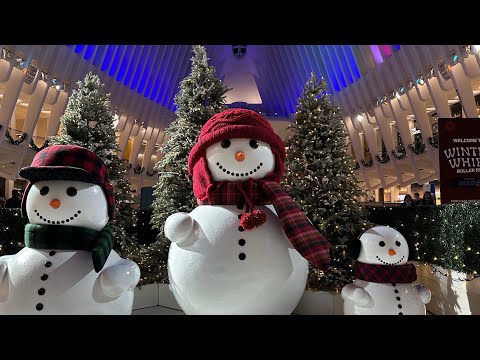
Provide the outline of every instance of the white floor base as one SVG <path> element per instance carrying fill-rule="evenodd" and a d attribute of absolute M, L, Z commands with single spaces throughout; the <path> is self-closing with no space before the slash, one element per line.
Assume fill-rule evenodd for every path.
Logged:
<path fill-rule="evenodd" d="M 175 299 L 173 294 L 170 290 L 168 284 L 150 284 L 135 288 L 134 293 L 134 299 L 133 310 L 143 309 L 158 306 L 160 306 L 177 310 L 181 310 Z"/>
<path fill-rule="evenodd" d="M 313 290 L 306 290 L 295 310 L 294 313 L 300 315 L 343 315 L 343 299 L 341 298 L 340 291 L 330 290 L 321 290 L 317 291 Z"/>
<path fill-rule="evenodd" d="M 135 294 L 132 314 L 159 314 L 169 313 L 170 309 L 175 314 L 183 314 L 172 293 L 169 288 L 169 284 L 150 284 L 135 288 Z M 317 291 L 307 290 L 304 294 L 293 313 L 299 315 L 339 315 L 343 314 L 343 301 L 339 292 L 327 290 L 323 291 Z"/>

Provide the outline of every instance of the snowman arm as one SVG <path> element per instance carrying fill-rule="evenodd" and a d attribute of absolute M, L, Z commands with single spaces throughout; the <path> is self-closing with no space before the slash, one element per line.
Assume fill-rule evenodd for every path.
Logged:
<path fill-rule="evenodd" d="M 8 296 L 9 285 L 8 274 L 8 265 L 5 259 L 1 259 L 0 262 L 0 302 L 5 300 Z"/>
<path fill-rule="evenodd" d="M 198 238 L 199 232 L 199 226 L 198 222 L 194 219 L 187 213 L 180 212 L 171 215 L 168 217 L 164 225 L 164 234 L 170 241 L 175 243 L 179 246 L 184 247 L 189 246 L 196 242 Z"/>
<path fill-rule="evenodd" d="M 431 293 L 430 289 L 420 284 L 416 284 L 416 288 L 419 295 L 420 299 L 423 304 L 427 304 L 430 302 L 431 298 Z"/>
<path fill-rule="evenodd" d="M 6 261 L 4 260 L 6 259 L 0 259 L 0 286 L 2 286 L 8 273 L 8 266 Z"/>
<path fill-rule="evenodd" d="M 134 288 L 138 284 L 140 277 L 140 270 L 137 264 L 131 260 L 123 259 L 120 262 L 101 271 L 99 275 L 100 285 L 103 293 L 111 298 L 117 298 L 126 292 Z"/>
<path fill-rule="evenodd" d="M 363 307 L 372 307 L 374 303 L 373 299 L 369 293 L 364 289 L 362 287 L 358 287 L 354 284 L 348 284 L 342 288 L 341 295 L 344 300 L 353 302 L 356 305 Z"/>

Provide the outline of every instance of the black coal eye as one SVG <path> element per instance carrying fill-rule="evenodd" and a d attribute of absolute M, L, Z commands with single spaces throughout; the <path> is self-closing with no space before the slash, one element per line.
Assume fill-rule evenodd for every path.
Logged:
<path fill-rule="evenodd" d="M 77 194 L 77 190 L 74 187 L 71 187 L 67 188 L 67 192 L 66 190 L 67 195 L 72 197 L 76 195 Z"/>
<path fill-rule="evenodd" d="M 222 140 L 221 144 L 222 148 L 226 148 L 230 147 L 231 143 L 230 140 L 226 139 L 227 140 Z"/>
<path fill-rule="evenodd" d="M 252 148 L 254 149 L 258 148 L 259 145 L 257 140 L 252 139 L 251 141 L 250 139 L 250 143 L 249 143 Z"/>
<path fill-rule="evenodd" d="M 385 242 L 384 241 L 380 241 L 379 244 L 380 247 L 384 247 L 385 246 Z"/>
<path fill-rule="evenodd" d="M 396 247 L 400 247 L 401 243 L 398 241 L 397 241 L 394 243 L 398 246 Z"/>
<path fill-rule="evenodd" d="M 44 196 L 48 194 L 49 190 L 49 187 L 45 186 L 41 188 L 40 191 L 40 195 Z"/>

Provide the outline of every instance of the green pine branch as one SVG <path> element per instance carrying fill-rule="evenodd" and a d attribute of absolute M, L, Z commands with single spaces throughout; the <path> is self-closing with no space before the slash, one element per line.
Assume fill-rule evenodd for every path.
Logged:
<path fill-rule="evenodd" d="M 191 212 L 197 205 L 193 192 L 193 184 L 188 174 L 188 158 L 191 148 L 195 145 L 202 127 L 213 115 L 226 109 L 225 98 L 225 93 L 231 89 L 224 85 L 221 80 L 216 77 L 216 71 L 214 67 L 209 65 L 205 47 L 196 45 L 193 50 L 191 73 L 180 82 L 179 91 L 174 98 L 176 119 L 164 130 L 169 139 L 161 146 L 161 152 L 165 155 L 157 163 L 154 168 L 158 173 L 158 183 L 154 186 L 151 223 L 154 228 L 159 230 L 158 240 L 149 246 L 149 261 L 146 265 L 155 282 L 168 282 L 166 269 L 168 253 L 170 242 L 163 234 L 163 227 L 166 220 L 169 216 L 177 212 Z"/>
<path fill-rule="evenodd" d="M 314 288 L 329 287 L 340 288 L 353 279 L 352 262 L 345 251 L 347 241 L 358 237 L 367 226 L 360 206 L 357 201 L 358 197 L 363 195 L 354 172 L 354 159 L 348 152 L 347 136 L 340 109 L 331 103 L 326 82 L 318 78 L 313 71 L 299 99 L 294 117 L 295 122 L 290 127 L 294 134 L 286 141 L 287 151 L 286 171 L 283 181 L 285 188 L 301 207 L 315 226 L 331 242 L 331 267 L 327 274 L 311 269 L 307 286 Z"/>
<path fill-rule="evenodd" d="M 133 207 L 133 196 L 129 180 L 125 177 L 128 167 L 128 161 L 118 156 L 120 150 L 116 141 L 115 129 L 113 123 L 116 117 L 110 106 L 109 94 L 104 94 L 100 91 L 103 86 L 98 76 L 90 72 L 82 81 L 77 82 L 77 88 L 73 90 L 68 102 L 65 112 L 60 119 L 60 132 L 58 136 L 53 136 L 48 139 L 49 145 L 62 144 L 70 144 L 84 147 L 96 153 L 108 167 L 110 179 L 114 190 L 115 202 L 115 220 L 109 222 L 115 237 L 115 249 L 123 256 L 129 256 L 132 247 L 136 248 L 135 228 L 136 224 L 136 211 Z"/>

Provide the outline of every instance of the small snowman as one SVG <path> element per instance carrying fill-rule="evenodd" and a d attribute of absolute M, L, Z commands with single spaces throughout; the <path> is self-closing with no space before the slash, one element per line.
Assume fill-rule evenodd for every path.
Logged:
<path fill-rule="evenodd" d="M 341 295 L 344 300 L 344 315 L 426 315 L 425 305 L 429 303 L 431 296 L 431 291 L 422 285 L 413 283 L 417 280 L 416 267 L 412 264 L 407 264 L 409 257 L 409 248 L 407 242 L 400 232 L 388 226 L 374 226 L 363 233 L 360 238 L 349 243 L 348 251 L 356 261 L 354 268 L 355 281 L 343 287 Z"/>
<path fill-rule="evenodd" d="M 141 277 L 137 263 L 121 258 L 113 249 L 113 234 L 106 224 L 114 215 L 114 197 L 107 167 L 95 153 L 82 147 L 71 145 L 55 145 L 46 148 L 36 154 L 30 166 L 21 169 L 18 174 L 29 181 L 22 200 L 22 215 L 28 216 L 29 222 L 25 228 L 25 247 L 16 254 L 0 257 L 0 314 L 98 314 L 131 315 L 134 294 L 133 290 Z"/>
<path fill-rule="evenodd" d="M 329 243 L 313 226 L 304 213 L 279 184 L 284 171 L 285 145 L 265 118 L 253 111 L 242 109 L 230 109 L 215 115 L 203 126 L 198 141 L 189 153 L 188 166 L 189 172 L 193 179 L 193 190 L 199 206 L 189 213 L 177 213 L 169 216 L 164 226 L 165 235 L 172 242 L 169 250 L 168 265 L 170 287 L 178 303 L 186 314 L 291 314 L 303 295 L 307 281 L 308 262 L 327 272 L 329 265 Z"/>

